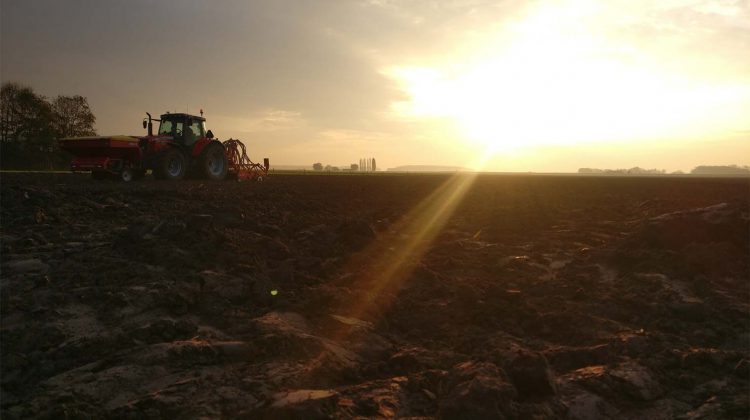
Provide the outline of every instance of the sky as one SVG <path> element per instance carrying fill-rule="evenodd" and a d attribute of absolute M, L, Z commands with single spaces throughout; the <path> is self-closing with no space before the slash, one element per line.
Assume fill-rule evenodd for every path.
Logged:
<path fill-rule="evenodd" d="M 272 0 L 268 1 L 132 0 L 0 0 L 0 79 L 26 84 L 47 97 L 78 94 L 86 96 L 97 118 L 97 133 L 143 135 L 141 121 L 146 112 L 205 112 L 208 126 L 219 139 L 241 138 L 255 161 L 268 156 L 273 164 L 310 165 L 314 162 L 342 166 L 373 156 L 381 169 L 406 165 L 446 165 L 493 171 L 575 172 L 579 168 L 652 168 L 688 171 L 698 165 L 750 164 L 750 1 L 652 0 L 485 1 L 481 0 Z"/>

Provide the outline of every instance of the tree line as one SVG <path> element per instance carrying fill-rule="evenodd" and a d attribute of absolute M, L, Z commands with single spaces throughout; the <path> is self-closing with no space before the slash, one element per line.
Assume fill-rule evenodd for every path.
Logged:
<path fill-rule="evenodd" d="M 69 96 L 61 95 L 51 98 L 35 93 L 32 88 L 13 82 L 5 82 L 0 89 L 0 168 L 5 169 L 66 169 L 71 158 L 59 149 L 57 139 L 64 138 L 96 135 L 94 128 L 96 119 L 85 97 L 78 95 Z"/>

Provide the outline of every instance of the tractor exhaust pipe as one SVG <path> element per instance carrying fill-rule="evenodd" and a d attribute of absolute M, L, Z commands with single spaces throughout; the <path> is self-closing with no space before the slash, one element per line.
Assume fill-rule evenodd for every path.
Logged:
<path fill-rule="evenodd" d="M 264 167 L 266 171 L 267 172 L 269 168 L 270 164 L 269 163 L 269 158 L 264 158 Z"/>
<path fill-rule="evenodd" d="M 148 130 L 148 136 L 153 136 L 152 123 L 152 117 L 150 113 L 146 112 L 146 113 L 148 116 L 147 128 Z M 144 128 L 146 128 L 145 126 Z M 145 121 L 144 122 L 145 124 Z"/>

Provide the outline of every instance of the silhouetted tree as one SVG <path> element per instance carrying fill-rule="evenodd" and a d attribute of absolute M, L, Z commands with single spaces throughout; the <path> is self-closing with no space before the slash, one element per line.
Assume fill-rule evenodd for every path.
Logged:
<path fill-rule="evenodd" d="M 81 95 L 69 96 L 64 96 L 60 95 L 55 98 L 51 105 L 54 113 L 54 127 L 58 138 L 69 137 L 88 136 L 95 135 L 94 124 L 96 119 L 89 106 L 87 99 Z"/>
<path fill-rule="evenodd" d="M 313 166 L 313 170 L 316 171 L 321 171 L 323 170 L 323 166 L 322 163 L 314 163 Z"/>
<path fill-rule="evenodd" d="M 30 87 L 10 82 L 5 82 L 0 89 L 0 144 L 2 155 L 0 163 L 3 167 L 13 166 L 28 167 L 32 166 L 49 168 L 52 164 L 52 154 L 56 151 L 55 132 L 53 125 L 54 114 L 50 104 L 43 96 L 35 94 Z"/>
<path fill-rule="evenodd" d="M 43 138 L 52 138 L 55 133 L 52 127 L 53 115 L 52 108 L 43 96 L 35 94 L 31 88 L 10 82 L 5 82 L 0 89 L 0 140 L 4 143 L 14 143 L 37 140 Z"/>
<path fill-rule="evenodd" d="M 68 162 L 68 156 L 60 152 L 55 138 L 91 135 L 95 134 L 93 127 L 95 117 L 91 111 L 86 98 L 81 96 L 59 96 L 50 103 L 44 96 L 36 94 L 31 87 L 12 82 L 5 82 L 0 89 L 0 144 L 2 156 L 0 163 L 3 167 L 32 168 L 51 168 L 55 166 L 64 167 Z"/>

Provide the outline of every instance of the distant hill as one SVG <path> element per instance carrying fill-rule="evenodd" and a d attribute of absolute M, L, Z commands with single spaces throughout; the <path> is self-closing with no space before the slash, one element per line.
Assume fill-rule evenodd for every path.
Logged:
<path fill-rule="evenodd" d="M 629 169 L 608 169 L 586 168 L 580 168 L 578 171 L 579 174 L 593 174 L 616 175 L 658 175 L 665 174 L 665 170 L 653 169 L 646 169 L 638 167 L 634 167 Z"/>
<path fill-rule="evenodd" d="M 424 165 L 406 165 L 392 168 L 388 168 L 387 171 L 392 172 L 450 172 L 465 171 L 469 171 L 469 169 L 461 167 L 455 166 L 446 166 Z"/>
<path fill-rule="evenodd" d="M 577 172 L 581 174 L 612 175 L 626 176 L 627 175 L 660 175 L 667 174 L 665 170 L 653 169 L 646 169 L 638 167 L 627 169 L 609 169 L 587 168 L 579 168 Z M 750 166 L 740 166 L 736 165 L 720 166 L 713 166 L 703 165 L 695 168 L 690 172 L 690 175 L 750 175 Z M 675 171 L 670 175 L 684 175 L 683 171 Z"/>
<path fill-rule="evenodd" d="M 691 172 L 691 174 L 700 175 L 750 175 L 750 166 L 739 166 L 735 165 L 723 166 L 710 166 L 704 165 L 694 168 Z"/>

